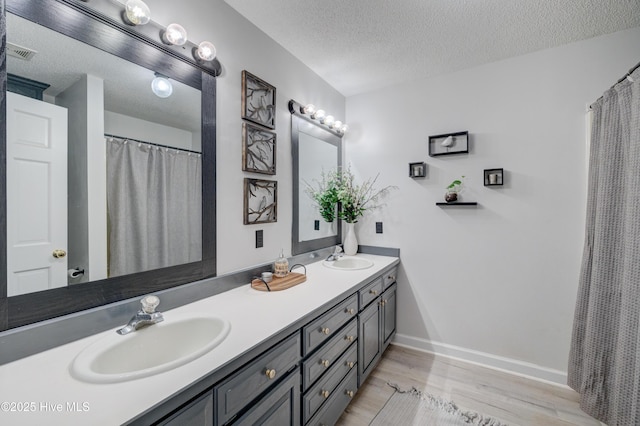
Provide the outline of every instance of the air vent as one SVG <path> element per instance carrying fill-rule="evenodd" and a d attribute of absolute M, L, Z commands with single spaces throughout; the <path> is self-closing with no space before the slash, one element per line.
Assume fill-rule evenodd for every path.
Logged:
<path fill-rule="evenodd" d="M 24 47 L 20 46 L 7 42 L 6 45 L 6 51 L 8 55 L 25 60 L 29 61 L 36 55 L 37 51 Z"/>

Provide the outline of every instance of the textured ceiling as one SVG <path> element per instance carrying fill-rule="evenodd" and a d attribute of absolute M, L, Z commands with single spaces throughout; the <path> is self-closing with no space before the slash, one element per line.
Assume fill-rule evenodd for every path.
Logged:
<path fill-rule="evenodd" d="M 640 0 L 293 0 L 224 0 L 231 6 L 298 58 L 344 95 L 348 96 L 411 80 L 438 75 L 634 27 L 640 26 Z"/>

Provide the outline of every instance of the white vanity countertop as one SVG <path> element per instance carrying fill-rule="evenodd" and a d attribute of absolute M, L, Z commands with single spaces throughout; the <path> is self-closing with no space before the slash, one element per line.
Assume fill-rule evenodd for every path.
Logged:
<path fill-rule="evenodd" d="M 165 321 L 170 322 L 174 314 L 208 314 L 227 319 L 231 324 L 231 332 L 221 344 L 205 355 L 181 367 L 150 377 L 114 384 L 91 384 L 76 380 L 69 374 L 69 367 L 76 355 L 96 340 L 115 332 L 116 328 L 7 364 L 0 366 L 0 424 L 19 425 L 63 424 L 68 425 L 103 424 L 122 424 L 182 389 L 305 316 L 312 311 L 393 264 L 399 258 L 362 254 L 357 255 L 374 261 L 373 267 L 364 270 L 340 271 L 324 267 L 320 261 L 307 266 L 307 282 L 283 291 L 267 293 L 254 290 L 248 285 L 165 312 Z"/>

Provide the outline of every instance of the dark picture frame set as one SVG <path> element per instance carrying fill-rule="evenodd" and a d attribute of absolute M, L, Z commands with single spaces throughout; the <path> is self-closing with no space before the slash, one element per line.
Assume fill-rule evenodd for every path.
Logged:
<path fill-rule="evenodd" d="M 277 135 L 275 131 L 276 125 L 276 88 L 272 85 L 243 69 L 242 74 L 242 119 L 246 121 L 242 122 L 242 171 L 275 176 L 276 172 Z M 244 225 L 277 222 L 277 181 L 265 179 L 244 178 L 244 206 L 243 221 Z"/>

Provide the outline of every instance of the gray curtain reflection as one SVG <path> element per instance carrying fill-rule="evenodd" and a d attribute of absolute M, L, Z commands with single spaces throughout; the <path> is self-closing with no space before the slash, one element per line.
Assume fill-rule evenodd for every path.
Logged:
<path fill-rule="evenodd" d="M 202 260 L 201 218 L 201 155 L 137 142 L 107 137 L 107 197 L 109 248 L 109 277 L 117 276 Z"/>

